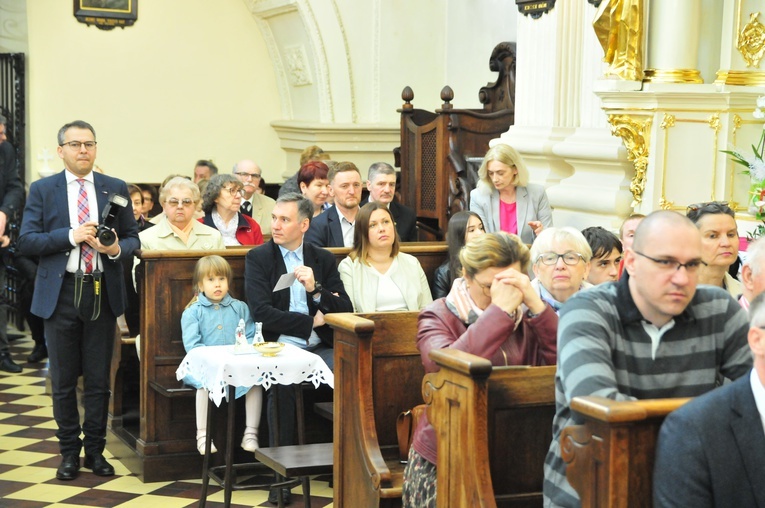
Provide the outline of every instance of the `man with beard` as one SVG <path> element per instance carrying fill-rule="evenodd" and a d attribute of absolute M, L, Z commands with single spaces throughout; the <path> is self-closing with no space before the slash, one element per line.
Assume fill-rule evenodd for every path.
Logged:
<path fill-rule="evenodd" d="M 328 177 L 330 185 L 330 192 L 334 199 L 334 205 L 326 211 L 313 219 L 305 236 L 305 241 L 320 247 L 353 247 L 353 242 L 356 216 L 359 210 L 362 188 L 361 177 L 358 168 L 351 162 L 340 162 L 329 170 Z"/>

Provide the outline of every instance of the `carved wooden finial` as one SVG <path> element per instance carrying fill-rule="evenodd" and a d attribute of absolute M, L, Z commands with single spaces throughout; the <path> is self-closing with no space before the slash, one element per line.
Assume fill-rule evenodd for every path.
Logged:
<path fill-rule="evenodd" d="M 405 86 L 405 87 L 402 92 L 401 97 L 405 102 L 405 106 L 411 102 L 413 100 L 414 96 L 413 90 L 409 86 Z"/>
<path fill-rule="evenodd" d="M 450 86 L 446 85 L 442 90 L 440 96 L 444 103 L 442 106 L 442 109 L 451 109 L 453 105 L 449 103 L 454 99 L 454 93 Z"/>

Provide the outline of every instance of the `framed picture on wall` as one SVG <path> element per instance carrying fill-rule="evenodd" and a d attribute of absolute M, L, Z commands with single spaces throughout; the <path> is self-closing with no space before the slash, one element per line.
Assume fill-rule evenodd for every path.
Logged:
<path fill-rule="evenodd" d="M 137 0 L 74 0 L 74 16 L 80 22 L 89 25 L 94 25 L 101 29 L 108 30 L 112 29 L 117 26 L 122 28 L 133 25 L 137 19 Z"/>

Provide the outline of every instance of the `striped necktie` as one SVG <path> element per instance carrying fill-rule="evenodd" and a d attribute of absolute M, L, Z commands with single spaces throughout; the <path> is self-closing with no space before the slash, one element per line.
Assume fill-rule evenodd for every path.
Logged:
<path fill-rule="evenodd" d="M 78 217 L 78 221 L 80 225 L 90 220 L 90 216 L 88 196 L 84 185 L 86 180 L 82 179 L 77 179 L 79 186 L 77 205 Z M 81 250 L 82 260 L 85 265 L 85 273 L 92 273 L 93 268 L 94 248 L 84 242 L 81 245 Z"/>

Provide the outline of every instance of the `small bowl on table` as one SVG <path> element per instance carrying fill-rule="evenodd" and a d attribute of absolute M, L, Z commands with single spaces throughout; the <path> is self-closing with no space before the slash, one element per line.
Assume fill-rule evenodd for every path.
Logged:
<path fill-rule="evenodd" d="M 254 344 L 253 345 L 254 349 L 265 357 L 271 357 L 275 356 L 284 348 L 285 344 L 277 342 L 259 342 Z"/>

